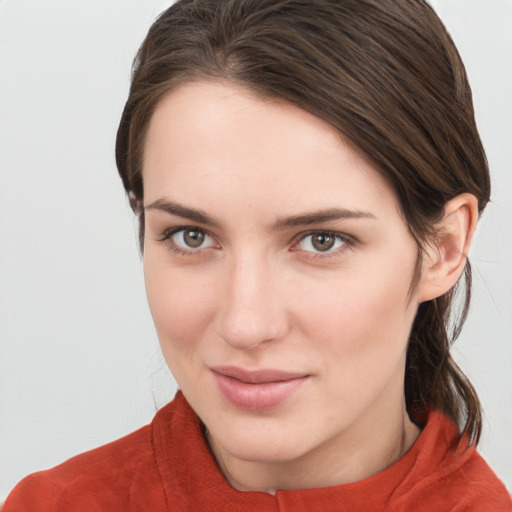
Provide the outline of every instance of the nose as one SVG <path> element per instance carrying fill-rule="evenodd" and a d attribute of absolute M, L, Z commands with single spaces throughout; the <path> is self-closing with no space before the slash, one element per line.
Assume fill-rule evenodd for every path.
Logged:
<path fill-rule="evenodd" d="M 224 341 L 232 347 L 241 350 L 253 350 L 265 343 L 282 338 L 287 332 L 289 327 L 285 304 L 279 293 L 280 281 L 277 270 L 262 258 L 258 259 L 253 255 L 233 261 L 229 268 L 225 281 L 217 319 L 217 332 Z"/>

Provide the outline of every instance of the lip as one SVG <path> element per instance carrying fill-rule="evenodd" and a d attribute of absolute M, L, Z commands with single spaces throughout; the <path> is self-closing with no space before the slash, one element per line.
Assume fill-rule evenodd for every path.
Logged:
<path fill-rule="evenodd" d="M 219 390 L 225 399 L 237 408 L 253 411 L 258 411 L 272 408 L 282 404 L 298 391 L 309 378 L 309 374 L 299 373 L 294 373 L 273 369 L 247 370 L 243 368 L 228 366 L 210 368 Z"/>

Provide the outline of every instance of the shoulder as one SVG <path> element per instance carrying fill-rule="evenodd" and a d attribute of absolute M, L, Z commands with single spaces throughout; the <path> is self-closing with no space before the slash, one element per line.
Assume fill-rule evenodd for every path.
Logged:
<path fill-rule="evenodd" d="M 509 494 L 505 486 L 474 447 L 468 447 L 465 452 L 458 453 L 461 463 L 457 463 L 456 457 L 447 467 L 440 471 L 439 475 L 431 482 L 429 487 L 436 490 L 443 500 L 453 502 L 453 511 L 460 512 L 512 512 L 512 502 Z"/>
<path fill-rule="evenodd" d="M 479 453 L 474 445 L 469 445 L 466 436 L 459 438 L 457 426 L 450 419 L 438 412 L 434 412 L 420 438 L 416 462 L 412 471 L 417 473 L 413 481 L 409 481 L 403 489 L 403 493 L 397 501 L 406 506 L 405 510 L 427 511 L 431 510 L 457 512 L 512 512 L 512 501 L 506 488 Z"/>
<path fill-rule="evenodd" d="M 479 453 L 475 448 L 471 447 L 466 449 L 470 453 L 463 460 L 460 466 L 456 466 L 452 472 L 448 470 L 444 476 L 448 483 L 447 488 L 455 483 L 455 488 L 459 490 L 457 508 L 457 512 L 469 512 L 477 510 L 483 512 L 512 512 L 512 500 L 505 486 Z"/>
<path fill-rule="evenodd" d="M 153 433 L 155 425 L 170 413 L 162 410 L 155 417 L 152 423 L 120 439 L 74 457 L 51 469 L 32 474 L 23 479 L 11 492 L 4 505 L 3 512 L 76 512 L 86 510 L 107 510 L 112 507 L 115 511 L 124 504 L 128 511 L 128 503 L 133 504 L 133 500 L 143 500 L 147 494 L 155 499 L 159 492 L 161 478 L 154 458 Z M 164 409 L 172 408 L 172 404 L 168 404 Z"/>

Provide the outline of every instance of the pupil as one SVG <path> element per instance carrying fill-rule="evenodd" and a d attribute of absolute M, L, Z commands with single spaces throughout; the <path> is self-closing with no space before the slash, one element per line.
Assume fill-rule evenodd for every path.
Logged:
<path fill-rule="evenodd" d="M 326 251 L 332 248 L 335 242 L 334 237 L 328 234 L 318 234 L 313 237 L 312 243 L 315 248 L 320 251 Z"/>
<path fill-rule="evenodd" d="M 192 231 L 186 231 L 184 234 L 184 240 L 187 245 L 194 248 L 199 247 L 203 242 L 204 238 L 204 234 L 200 232 L 191 230 Z"/>

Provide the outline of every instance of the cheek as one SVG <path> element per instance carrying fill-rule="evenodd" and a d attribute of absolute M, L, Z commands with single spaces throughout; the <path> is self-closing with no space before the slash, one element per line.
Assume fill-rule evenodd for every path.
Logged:
<path fill-rule="evenodd" d="M 178 356 L 192 357 L 212 317 L 215 300 L 211 292 L 215 287 L 208 285 L 200 275 L 192 270 L 186 270 L 173 268 L 150 253 L 145 255 L 144 264 L 144 269 L 147 297 L 152 316 L 164 356 L 168 363 Z"/>
<path fill-rule="evenodd" d="M 413 270 L 410 259 L 406 262 L 397 261 L 382 265 L 362 265 L 360 269 L 351 268 L 349 272 L 340 274 L 326 286 L 316 288 L 302 307 L 302 317 L 305 321 L 304 327 L 310 340 L 317 340 L 316 346 L 312 346 L 312 350 L 318 350 L 323 347 L 325 361 L 329 368 L 331 377 L 341 387 L 347 390 L 351 388 L 356 396 L 361 392 L 357 387 L 373 381 L 383 379 L 396 369 L 398 364 L 402 364 L 415 311 L 413 304 L 408 304 L 408 292 Z"/>
<path fill-rule="evenodd" d="M 354 337 L 354 349 L 360 346 L 361 335 L 365 338 L 373 334 L 372 338 L 377 339 L 390 330 L 407 330 L 407 325 L 411 317 L 412 304 L 408 305 L 408 293 L 413 271 L 409 262 L 406 266 L 397 265 L 393 267 L 384 264 L 373 268 L 367 264 L 341 272 L 328 282 L 322 285 L 310 283 L 307 294 L 302 306 L 305 317 L 310 319 L 311 328 L 332 329 L 334 338 L 341 336 Z"/>

